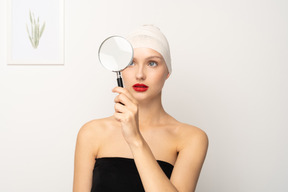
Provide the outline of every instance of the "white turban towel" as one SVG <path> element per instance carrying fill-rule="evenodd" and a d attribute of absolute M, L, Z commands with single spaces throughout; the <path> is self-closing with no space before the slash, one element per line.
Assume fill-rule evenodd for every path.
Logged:
<path fill-rule="evenodd" d="M 128 34 L 127 39 L 132 45 L 133 48 L 150 48 L 156 51 L 161 54 L 164 59 L 165 62 L 169 72 L 170 75 L 172 71 L 171 62 L 171 60 L 169 44 L 166 38 L 159 28 L 152 25 L 143 25 L 135 30 Z"/>

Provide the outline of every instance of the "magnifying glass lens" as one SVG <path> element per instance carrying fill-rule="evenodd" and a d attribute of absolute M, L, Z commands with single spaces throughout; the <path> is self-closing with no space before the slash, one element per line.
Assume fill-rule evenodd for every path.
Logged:
<path fill-rule="evenodd" d="M 121 75 L 121 71 L 131 64 L 133 60 L 133 48 L 129 41 L 122 37 L 118 36 L 111 36 L 103 41 L 103 42 L 100 46 L 98 53 L 99 60 L 102 65 L 107 69 L 109 70 L 117 73 L 117 80 L 118 86 L 123 87 L 123 84 Z"/>
<path fill-rule="evenodd" d="M 132 62 L 133 56 L 133 49 L 130 43 L 125 38 L 118 36 L 112 36 L 103 41 L 99 49 L 99 59 L 102 65 L 107 69 L 114 72 L 120 71 L 124 69 Z"/>

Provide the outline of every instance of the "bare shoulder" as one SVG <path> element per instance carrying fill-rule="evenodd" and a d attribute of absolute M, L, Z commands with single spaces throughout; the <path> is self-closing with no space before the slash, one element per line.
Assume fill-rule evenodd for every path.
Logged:
<path fill-rule="evenodd" d="M 207 149 L 208 145 L 208 137 L 206 133 L 201 129 L 195 126 L 183 123 L 179 123 L 178 133 L 180 141 L 179 144 L 180 149 L 182 149 L 188 146 L 195 145 L 199 146 L 197 147 L 202 147 Z"/>
<path fill-rule="evenodd" d="M 88 122 L 83 125 L 79 130 L 77 138 L 83 140 L 87 140 L 88 143 L 89 139 L 91 142 L 101 141 L 106 134 L 108 134 L 110 125 L 111 124 L 114 122 L 112 117 L 106 117 L 108 118 L 99 119 L 95 119 Z"/>
<path fill-rule="evenodd" d="M 99 119 L 95 119 L 90 121 L 86 123 L 80 128 L 79 132 L 90 132 L 97 131 L 97 130 L 105 128 L 105 125 L 111 121 L 110 118 L 111 117 L 106 117 L 108 118 Z"/>
<path fill-rule="evenodd" d="M 84 135 L 88 136 L 92 134 L 90 133 L 97 132 L 98 129 L 101 129 L 101 124 L 103 124 L 103 119 L 95 119 L 85 123 L 80 129 L 78 133 L 78 135 Z"/>
<path fill-rule="evenodd" d="M 186 124 L 184 123 L 180 123 L 180 131 L 186 134 L 187 136 L 192 137 L 199 137 L 203 139 L 207 138 L 207 134 L 201 129 L 200 128 L 193 125 Z"/>

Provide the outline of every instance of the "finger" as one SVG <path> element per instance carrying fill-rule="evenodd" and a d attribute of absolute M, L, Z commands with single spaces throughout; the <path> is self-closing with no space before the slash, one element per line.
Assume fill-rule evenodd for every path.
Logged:
<path fill-rule="evenodd" d="M 123 114 L 121 113 L 119 113 L 115 112 L 114 115 L 113 115 L 116 120 L 121 122 L 123 118 Z"/>
<path fill-rule="evenodd" d="M 114 99 L 115 104 L 116 103 L 119 103 L 120 101 L 119 95 L 117 95 Z"/>
<path fill-rule="evenodd" d="M 134 104 L 127 96 L 121 93 L 122 94 L 117 95 L 114 100 L 115 103 L 121 103 L 123 105 L 127 105 L 125 106 L 129 105 Z"/>
<path fill-rule="evenodd" d="M 125 106 L 124 105 L 120 103 L 116 103 L 114 106 L 115 112 L 118 113 L 124 113 L 125 111 Z"/>
<path fill-rule="evenodd" d="M 112 91 L 113 92 L 120 93 L 118 94 L 123 94 L 128 98 L 134 103 L 135 103 L 136 105 L 137 101 L 126 88 L 119 87 L 115 87 Z"/>

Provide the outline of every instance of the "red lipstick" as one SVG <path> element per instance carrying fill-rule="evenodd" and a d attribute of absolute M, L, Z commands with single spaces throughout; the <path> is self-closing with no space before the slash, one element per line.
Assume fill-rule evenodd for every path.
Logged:
<path fill-rule="evenodd" d="M 142 92 L 147 91 L 148 87 L 147 85 L 143 84 L 134 84 L 133 87 L 134 90 L 138 92 Z"/>

